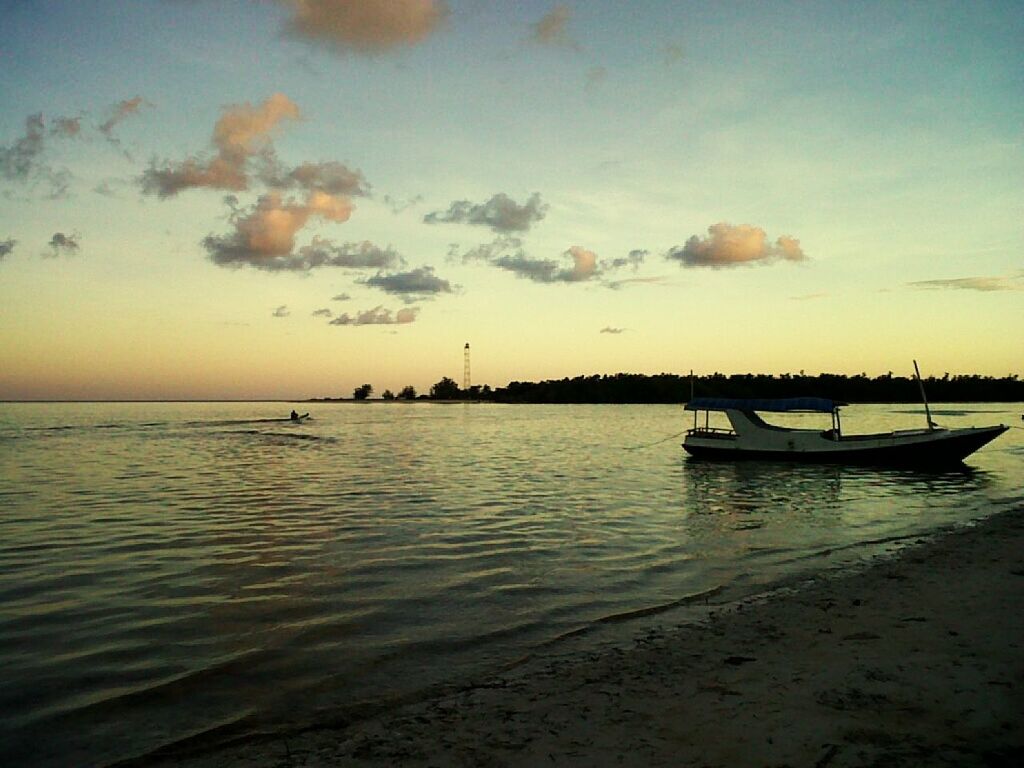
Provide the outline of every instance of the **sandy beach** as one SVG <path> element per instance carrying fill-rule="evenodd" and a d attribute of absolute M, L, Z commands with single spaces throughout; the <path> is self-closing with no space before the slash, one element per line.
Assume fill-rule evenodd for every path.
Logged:
<path fill-rule="evenodd" d="M 855 573 L 826 576 L 739 604 L 712 606 L 700 624 L 647 631 L 627 644 L 598 651 L 538 658 L 457 693 L 411 705 L 342 730 L 317 730 L 169 762 L 191 766 L 532 766 L 555 765 L 624 766 L 1018 766 L 1024 761 L 1024 509 L 920 542 Z"/>

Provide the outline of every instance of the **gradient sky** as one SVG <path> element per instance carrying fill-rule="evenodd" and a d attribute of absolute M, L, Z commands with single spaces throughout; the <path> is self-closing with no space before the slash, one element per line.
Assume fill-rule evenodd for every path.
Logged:
<path fill-rule="evenodd" d="M 8 2 L 0 13 L 0 399 L 296 398 L 345 395 L 366 381 L 379 393 L 411 384 L 422 392 L 444 375 L 462 380 L 463 344 L 472 344 L 474 384 L 617 372 L 911 373 L 915 356 L 926 373 L 1024 374 L 1024 14 L 1019 3 L 474 2 L 454 0 L 124 0 Z"/>

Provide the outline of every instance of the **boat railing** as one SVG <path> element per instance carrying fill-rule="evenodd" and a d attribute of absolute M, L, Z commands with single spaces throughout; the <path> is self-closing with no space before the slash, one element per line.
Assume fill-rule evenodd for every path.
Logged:
<path fill-rule="evenodd" d="M 687 434 L 698 434 L 712 436 L 720 436 L 724 437 L 729 436 L 734 436 L 737 434 L 733 429 L 707 426 L 697 426 L 687 430 Z"/>

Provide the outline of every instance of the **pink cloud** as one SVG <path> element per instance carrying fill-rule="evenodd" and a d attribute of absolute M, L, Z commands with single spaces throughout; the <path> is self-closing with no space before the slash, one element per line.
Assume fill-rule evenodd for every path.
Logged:
<path fill-rule="evenodd" d="M 665 254 L 667 258 L 678 261 L 684 266 L 726 267 L 744 264 L 763 263 L 777 260 L 802 261 L 806 258 L 798 240 L 788 235 L 779 236 L 774 244 L 770 243 L 764 230 L 758 227 L 744 224 L 735 226 L 725 222 L 708 226 L 708 236 L 704 238 L 695 235 L 690 237 L 684 246 L 673 247 Z"/>
<path fill-rule="evenodd" d="M 585 281 L 594 276 L 597 270 L 597 257 L 595 253 L 580 246 L 572 246 L 564 253 L 573 259 L 574 265 L 572 269 L 567 273 L 567 280 L 571 282 Z"/>
<path fill-rule="evenodd" d="M 272 192 L 260 197 L 254 209 L 249 214 L 238 217 L 235 222 L 235 232 L 229 240 L 232 252 L 236 257 L 244 253 L 251 259 L 270 258 L 289 255 L 295 246 L 295 235 L 314 216 L 337 222 L 345 222 L 354 208 L 349 200 L 332 196 L 322 192 L 312 192 L 305 203 L 297 203 L 283 200 L 279 193 Z"/>
<path fill-rule="evenodd" d="M 164 198 L 171 197 L 186 189 L 195 188 L 208 188 L 239 191 L 249 188 L 248 161 L 257 153 L 271 151 L 272 134 L 283 121 L 300 119 L 299 109 L 286 95 L 277 93 L 258 105 L 246 103 L 226 107 L 214 127 L 212 141 L 217 153 L 209 160 L 192 157 L 176 163 L 166 162 L 159 167 L 155 162 L 144 172 L 141 181 L 143 191 Z"/>
<path fill-rule="evenodd" d="M 533 39 L 537 42 L 549 45 L 561 45 L 573 47 L 575 45 L 568 36 L 566 30 L 572 12 L 566 5 L 557 5 L 533 26 Z"/>
<path fill-rule="evenodd" d="M 362 53 L 374 53 L 398 47 L 417 44 L 434 32 L 447 15 L 447 7 L 438 0 L 278 0 L 282 4 L 292 9 L 293 13 L 287 29 L 297 36 L 341 50 L 351 50 Z"/>

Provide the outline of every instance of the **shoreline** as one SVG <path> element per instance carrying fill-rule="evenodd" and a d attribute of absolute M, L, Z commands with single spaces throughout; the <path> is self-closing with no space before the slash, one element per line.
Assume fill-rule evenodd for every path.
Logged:
<path fill-rule="evenodd" d="M 852 572 L 825 575 L 733 604 L 711 604 L 708 618 L 695 624 L 651 629 L 627 645 L 537 658 L 460 691 L 421 701 L 339 730 L 315 730 L 267 741 L 240 744 L 202 755 L 163 757 L 180 766 L 373 766 L 400 765 L 816 766 L 1009 766 L 1024 763 L 1024 508 L 1019 507 L 963 528 L 943 532 Z"/>
<path fill-rule="evenodd" d="M 603 401 L 590 401 L 586 400 L 549 402 L 528 400 L 471 398 L 461 399 L 435 399 L 428 396 L 418 396 L 412 399 L 396 397 L 391 400 L 377 397 L 360 400 L 351 397 L 271 398 L 240 399 L 236 398 L 158 399 L 0 399 L 0 404 L 34 404 L 39 405 L 58 404 L 226 404 L 295 403 L 328 405 L 351 403 L 432 403 L 448 404 L 469 403 L 484 403 L 504 405 L 648 405 L 657 406 L 686 404 L 687 399 L 656 401 L 643 400 Z M 1017 405 L 1024 401 L 1012 399 L 929 399 L 929 405 Z M 850 401 L 845 405 L 910 405 L 923 407 L 919 400 L 902 399 L 896 400 L 881 400 L 870 399 Z"/>

